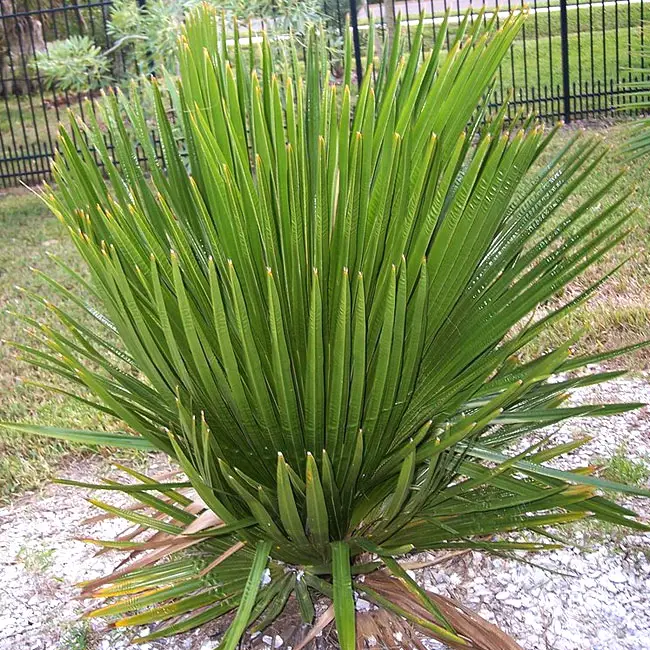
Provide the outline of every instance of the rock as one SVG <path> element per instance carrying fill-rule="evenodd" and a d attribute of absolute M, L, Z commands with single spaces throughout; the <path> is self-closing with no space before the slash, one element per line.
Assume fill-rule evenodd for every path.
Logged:
<path fill-rule="evenodd" d="M 512 607 L 519 608 L 522 606 L 522 601 L 519 599 L 513 599 L 509 598 L 502 602 L 505 602 L 503 603 Z"/>
<path fill-rule="evenodd" d="M 494 622 L 495 618 L 493 613 L 489 610 L 488 610 L 484 608 L 480 610 L 479 609 L 478 615 L 490 622 Z"/>
<path fill-rule="evenodd" d="M 628 581 L 628 577 L 619 569 L 609 572 L 608 577 L 611 582 L 618 584 L 626 583 Z"/>
<path fill-rule="evenodd" d="M 371 610 L 372 604 L 368 601 L 362 598 L 357 597 L 355 601 L 355 606 L 357 611 L 361 612 L 365 612 Z"/>
<path fill-rule="evenodd" d="M 612 593 L 614 593 L 618 591 L 618 587 L 607 577 L 602 577 L 600 581 L 600 586 L 605 589 Z"/>

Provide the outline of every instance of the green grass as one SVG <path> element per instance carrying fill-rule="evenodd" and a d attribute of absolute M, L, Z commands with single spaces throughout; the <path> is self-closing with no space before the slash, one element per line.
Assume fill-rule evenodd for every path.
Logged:
<path fill-rule="evenodd" d="M 602 13 L 594 11 L 593 20 L 589 22 L 589 13 L 584 10 L 580 11 L 580 25 L 577 21 L 578 11 L 569 15 L 568 51 L 569 55 L 569 77 L 571 86 L 594 88 L 610 89 L 610 79 L 616 89 L 617 79 L 622 81 L 630 76 L 630 68 L 640 65 L 639 55 L 642 35 L 640 6 L 630 6 L 630 14 L 622 8 L 606 7 L 604 32 Z M 562 84 L 562 53 L 558 13 L 542 17 L 537 17 L 539 38 L 535 39 L 535 15 L 529 18 L 521 37 L 514 44 L 502 67 L 504 89 L 512 87 L 517 95 L 532 96 L 526 88 L 535 87 L 541 95 L 554 91 Z M 619 29 L 615 29 L 617 16 Z M 593 26 L 593 35 L 588 29 Z M 603 98 L 602 107 L 607 105 Z M 580 105 L 576 104 L 574 109 L 579 109 Z"/>
<path fill-rule="evenodd" d="M 628 186 L 636 183 L 640 186 L 633 200 L 639 207 L 634 230 L 625 242 L 575 285 L 571 291 L 587 286 L 618 262 L 629 256 L 634 256 L 591 302 L 554 327 L 535 343 L 535 353 L 563 343 L 571 333 L 582 328 L 586 334 L 576 347 L 576 353 L 601 351 L 647 338 L 650 328 L 650 251 L 646 245 L 650 238 L 650 183 L 644 163 L 639 162 L 614 194 L 618 196 Z M 3 235 L 3 245 L 0 249 L 0 335 L 3 339 L 26 341 L 23 323 L 12 312 L 23 313 L 37 319 L 45 318 L 44 310 L 26 298 L 25 294 L 16 289 L 16 284 L 47 296 L 47 285 L 29 269 L 36 267 L 66 283 L 65 276 L 47 254 L 54 254 L 76 267 L 76 254 L 57 221 L 47 214 L 39 199 L 23 190 L 0 194 L 0 228 Z M 114 423 L 72 400 L 29 385 L 28 381 L 46 382 L 50 379 L 45 373 L 29 367 L 20 360 L 17 352 L 5 343 L 0 346 L 0 420 L 26 421 L 77 427 L 110 428 Z M 0 501 L 5 500 L 14 492 L 37 487 L 50 479 L 72 448 L 63 443 L 28 437 L 0 429 Z M 613 154 L 564 209 L 574 207 L 604 179 L 616 173 L 623 163 L 619 156 Z M 621 143 L 629 131 L 629 122 L 596 130 L 611 144 Z M 618 363 L 636 370 L 650 367 L 650 353 L 643 351 Z M 575 131 L 566 127 L 557 137 L 551 149 L 558 149 Z M 74 454 L 91 452 L 75 448 Z"/>
<path fill-rule="evenodd" d="M 49 569 L 53 562 L 53 556 L 56 550 L 53 548 L 48 549 L 44 548 L 39 548 L 23 547 L 18 551 L 17 559 L 24 567 L 29 572 L 33 574 L 43 574 Z"/>
<path fill-rule="evenodd" d="M 602 478 L 612 481 L 640 487 L 648 487 L 650 476 L 650 459 L 645 457 L 641 460 L 633 460 L 629 458 L 629 452 L 626 444 L 621 444 L 610 458 L 595 458 L 591 464 L 601 467 L 599 474 Z M 575 531 L 581 531 L 587 544 L 601 543 L 606 540 L 614 542 L 617 547 L 628 537 L 632 535 L 632 531 L 610 523 L 589 518 L 573 524 Z M 625 544 L 630 549 L 634 548 L 645 553 L 650 559 L 650 549 L 643 546 L 638 546 L 633 542 Z M 607 493 L 608 498 L 619 501 L 622 505 L 626 505 L 625 499 L 619 494 Z"/>
<path fill-rule="evenodd" d="M 621 445 L 610 459 L 603 459 L 604 469 L 602 473 L 603 477 L 609 480 L 625 483 L 629 485 L 642 486 L 646 485 L 650 476 L 650 467 L 646 462 L 640 461 L 635 461 L 630 459 L 626 445 Z"/>
<path fill-rule="evenodd" d="M 596 353 L 648 339 L 650 332 L 650 284 L 647 279 L 650 275 L 650 251 L 647 244 L 650 239 L 650 182 L 647 171 L 650 160 L 640 160 L 629 170 L 613 191 L 609 199 L 614 200 L 636 187 L 628 205 L 638 208 L 631 221 L 632 231 L 623 243 L 583 275 L 561 300 L 574 296 L 580 289 L 584 290 L 617 264 L 627 261 L 615 276 L 609 280 L 589 302 L 545 332 L 535 344 L 533 352 L 539 352 L 564 342 L 574 332 L 582 330 L 584 335 L 575 347 L 575 353 Z M 615 150 L 600 164 L 598 173 L 591 176 L 560 212 L 559 218 L 563 212 L 576 207 L 603 182 L 618 173 L 625 162 Z M 628 121 L 609 127 L 593 127 L 590 132 L 598 134 L 614 147 L 623 143 L 630 133 L 632 121 Z M 615 367 L 628 367 L 634 370 L 650 368 L 650 351 L 644 349 L 630 356 L 612 362 Z M 552 144 L 549 153 L 561 146 L 576 131 L 565 127 Z"/>
<path fill-rule="evenodd" d="M 60 650 L 86 650 L 90 647 L 92 632 L 89 623 L 85 620 L 75 624 L 67 630 L 64 633 L 59 643 Z"/>
<path fill-rule="evenodd" d="M 6 193 L 0 197 L 0 231 L 3 237 L 0 252 L 0 336 L 3 340 L 27 342 L 24 324 L 15 313 L 25 314 L 35 319 L 45 319 L 44 309 L 27 298 L 16 286 L 48 296 L 47 284 L 29 269 L 34 266 L 69 285 L 64 273 L 47 255 L 53 254 L 76 267 L 76 254 L 57 220 L 49 215 L 39 199 L 25 190 Z M 4 341 L 0 346 L 0 421 L 23 421 L 82 427 L 106 427 L 111 425 L 108 418 L 99 415 L 75 401 L 28 384 L 28 380 L 47 383 L 50 379 L 46 373 L 29 367 L 19 359 L 19 353 Z M 56 467 L 71 450 L 65 443 L 20 435 L 0 429 L 0 503 L 15 491 L 35 488 L 51 477 Z"/>
<path fill-rule="evenodd" d="M 67 110 L 65 106 L 57 108 L 49 104 L 44 105 L 39 94 L 35 94 L 31 96 L 14 96 L 0 99 L 0 130 L 4 147 L 10 149 L 19 154 L 21 146 L 25 151 L 38 153 L 38 144 L 40 143 L 42 150 L 50 146 L 50 139 L 55 139 L 58 119 L 64 119 Z"/>

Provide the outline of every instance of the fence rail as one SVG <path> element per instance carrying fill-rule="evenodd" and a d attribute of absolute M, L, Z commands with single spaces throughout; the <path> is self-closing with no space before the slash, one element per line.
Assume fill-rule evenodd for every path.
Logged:
<path fill-rule="evenodd" d="M 645 72 L 646 17 L 648 0 L 528 0 L 529 17 L 498 72 L 494 105 L 507 101 L 511 117 L 521 108 L 548 120 L 580 120 L 611 116 L 625 106 L 631 88 L 650 94 L 650 77 Z M 70 107 L 84 116 L 84 111 L 93 109 L 96 90 L 62 90 L 47 83 L 37 63 L 40 54 L 50 52 L 55 43 L 71 37 L 85 37 L 109 55 L 107 78 L 113 82 L 153 70 L 153 60 L 141 61 L 128 44 L 124 48 L 111 27 L 113 1 L 107 0 L 0 0 L 0 187 L 19 183 L 38 184 L 49 177 L 50 159 L 54 149 L 57 125 Z M 507 0 L 506 7 L 497 0 L 386 0 L 380 3 L 364 0 L 336 0 L 336 9 L 331 9 L 332 0 L 322 0 L 325 14 L 330 6 L 329 29 L 343 33 L 347 16 L 350 20 L 358 78 L 364 74 L 369 21 L 374 20 L 380 40 L 387 38 L 400 14 L 403 39 L 408 48 L 419 16 L 424 13 L 425 27 L 424 50 L 432 44 L 447 11 L 451 33 L 468 11 L 471 20 L 477 19 L 481 10 L 503 17 L 520 3 Z M 136 0 L 137 10 L 147 12 L 146 0 Z"/>

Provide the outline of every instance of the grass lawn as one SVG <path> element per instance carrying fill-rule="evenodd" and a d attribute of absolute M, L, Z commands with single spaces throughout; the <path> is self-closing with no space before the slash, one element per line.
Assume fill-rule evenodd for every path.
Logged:
<path fill-rule="evenodd" d="M 0 337 L 4 340 L 0 345 L 0 420 L 24 421 L 63 426 L 98 428 L 112 425 L 107 419 L 73 400 L 28 384 L 29 381 L 47 383 L 50 379 L 46 373 L 27 366 L 19 357 L 19 353 L 4 341 L 27 342 L 29 338 L 24 331 L 25 326 L 15 313 L 23 314 L 40 320 L 46 317 L 44 308 L 30 300 L 17 286 L 48 297 L 48 285 L 30 270 L 33 266 L 68 284 L 64 272 L 47 256 L 52 253 L 71 265 L 76 266 L 76 253 L 56 219 L 50 215 L 38 198 L 25 190 L 0 193 L 0 231 L 3 235 L 0 250 Z M 51 477 L 55 467 L 70 450 L 68 444 L 29 437 L 0 430 L 0 503 L 15 491 L 35 487 Z"/>
<path fill-rule="evenodd" d="M 595 89 L 610 90 L 612 82 L 615 91 L 618 81 L 622 82 L 637 75 L 629 69 L 640 66 L 639 54 L 642 48 L 642 33 L 640 6 L 632 5 L 628 16 L 628 8 L 607 7 L 604 21 L 601 13 L 594 10 L 591 20 L 588 11 L 583 10 L 579 13 L 581 20 L 578 25 L 578 11 L 569 15 L 568 51 L 569 55 L 569 76 L 573 92 Z M 561 39 L 559 32 L 559 17 L 554 14 L 546 17 L 531 16 L 525 25 L 521 37 L 516 40 L 502 67 L 502 78 L 504 89 L 513 88 L 517 97 L 532 98 L 531 88 L 535 87 L 537 95 L 547 95 L 549 91 L 554 91 L 562 84 Z M 535 26 L 537 19 L 540 37 L 535 40 Z M 607 107 L 607 102 L 602 98 L 602 107 Z M 596 109 L 601 107 L 596 99 Z M 617 18 L 619 29 L 615 29 Z M 579 109 L 580 105 L 576 103 L 575 109 Z M 593 32 L 588 29 L 593 25 Z"/>
<path fill-rule="evenodd" d="M 644 340 L 650 339 L 650 250 L 648 246 L 650 239 L 650 182 L 647 171 L 650 161 L 642 159 L 634 163 L 612 193 L 610 201 L 634 190 L 629 201 L 630 208 L 637 207 L 636 212 L 631 221 L 632 231 L 624 241 L 578 280 L 572 290 L 585 289 L 596 281 L 609 269 L 630 258 L 618 273 L 585 305 L 551 328 L 537 343 L 535 353 L 563 342 L 574 332 L 582 329 L 584 336 L 574 350 L 578 353 L 594 353 Z M 609 127 L 590 127 L 589 132 L 599 135 L 614 149 L 598 168 L 597 173 L 591 176 L 563 209 L 575 208 L 604 182 L 616 174 L 624 165 L 624 161 L 614 148 L 624 142 L 629 136 L 632 122 L 628 122 Z M 637 370 L 650 369 L 650 351 L 645 349 L 627 358 L 615 361 L 619 366 Z M 551 146 L 551 150 L 560 147 L 575 131 L 575 127 L 564 127 Z"/>
<path fill-rule="evenodd" d="M 564 341 L 574 330 L 585 329 L 585 337 L 577 347 L 578 352 L 599 351 L 649 338 L 650 332 L 650 251 L 646 246 L 650 238 L 650 184 L 644 164 L 639 162 L 629 173 L 628 182 L 619 185 L 619 193 L 634 182 L 641 184 L 634 198 L 639 207 L 635 229 L 628 240 L 574 287 L 586 286 L 619 261 L 630 255 L 636 256 L 601 291 L 591 302 L 547 333 L 530 352 L 538 352 Z M 27 340 L 23 324 L 13 313 L 18 312 L 39 320 L 45 317 L 44 310 L 16 289 L 16 285 L 47 296 L 47 285 L 29 269 L 34 266 L 66 283 L 66 277 L 47 255 L 55 254 L 72 266 L 76 266 L 76 254 L 57 221 L 49 215 L 37 197 L 25 191 L 10 191 L 0 195 L 0 228 L 3 235 L 3 245 L 0 249 L 0 330 L 3 339 L 23 341 Z M 27 381 L 48 382 L 47 374 L 29 367 L 21 361 L 13 348 L 4 342 L 0 347 L 0 420 L 18 420 L 80 428 L 111 428 L 114 423 L 69 399 L 29 385 Z M 71 448 L 63 443 L 23 436 L 0 430 L 0 502 L 14 492 L 35 487 L 49 479 Z M 622 162 L 613 155 L 573 199 L 574 207 L 601 182 L 617 172 Z M 630 128 L 627 123 L 597 130 L 611 144 L 621 143 Z M 638 370 L 650 367 L 650 355 L 645 351 L 625 360 L 628 367 Z M 567 128 L 558 135 L 552 147 L 559 148 L 575 131 Z"/>

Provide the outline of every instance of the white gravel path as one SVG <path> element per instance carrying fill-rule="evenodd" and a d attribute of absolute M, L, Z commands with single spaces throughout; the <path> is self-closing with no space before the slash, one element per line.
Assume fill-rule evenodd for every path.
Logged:
<path fill-rule="evenodd" d="M 511 633 L 526 650 L 650 650 L 650 535 L 622 535 L 620 531 L 577 524 L 574 530 L 581 548 L 564 549 L 528 558 L 536 564 L 571 576 L 558 574 L 514 561 L 471 553 L 419 573 L 419 579 L 428 588 L 452 595 Z M 22 496 L 0 510 L 0 650 L 124 650 L 138 647 L 144 650 L 207 650 L 217 645 L 214 631 L 200 631 L 169 641 L 132 646 L 123 632 L 104 633 L 100 620 L 88 627 L 79 620 L 84 605 L 75 599 L 75 582 L 110 571 L 115 561 L 110 555 L 95 557 L 91 547 L 72 538 L 82 535 L 109 538 L 125 525 L 110 521 L 83 528 L 79 522 L 97 512 L 85 500 L 85 491 L 52 484 L 40 494 Z M 559 427 L 556 440 L 570 440 L 587 433 L 595 439 L 574 454 L 573 465 L 611 457 L 624 443 L 632 460 L 650 463 L 650 409 L 645 409 L 607 419 L 585 419 Z M 578 402 L 601 401 L 650 401 L 650 375 L 581 390 L 576 397 Z M 101 460 L 84 460 L 61 471 L 62 475 L 93 481 L 106 467 Z M 639 499 L 629 502 L 650 521 L 650 503 Z M 164 462 L 158 457 L 152 457 L 152 464 Z M 433 641 L 430 648 L 441 648 Z"/>

